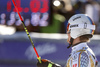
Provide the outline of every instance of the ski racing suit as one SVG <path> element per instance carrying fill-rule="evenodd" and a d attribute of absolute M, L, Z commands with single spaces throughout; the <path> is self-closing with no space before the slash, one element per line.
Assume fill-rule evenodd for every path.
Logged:
<path fill-rule="evenodd" d="M 96 58 L 93 52 L 88 46 L 86 42 L 82 43 L 80 43 L 72 47 L 72 51 L 67 61 L 67 63 L 65 67 L 99 67 L 97 65 L 98 63 Z"/>

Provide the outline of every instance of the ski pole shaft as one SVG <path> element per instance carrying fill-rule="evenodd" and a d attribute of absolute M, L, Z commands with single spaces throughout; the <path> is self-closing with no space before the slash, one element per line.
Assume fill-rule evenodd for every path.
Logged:
<path fill-rule="evenodd" d="M 17 12 L 22 23 L 26 33 L 32 45 L 37 56 L 38 61 L 41 63 L 41 57 L 39 56 L 37 51 L 31 38 L 27 29 L 21 16 L 16 5 L 14 0 L 12 0 L 12 1 Z"/>

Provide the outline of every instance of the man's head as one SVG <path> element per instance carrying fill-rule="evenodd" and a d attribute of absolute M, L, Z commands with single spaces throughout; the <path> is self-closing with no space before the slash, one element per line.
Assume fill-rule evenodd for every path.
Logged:
<path fill-rule="evenodd" d="M 77 14 L 73 16 L 69 19 L 67 29 L 68 38 L 68 42 L 70 42 L 70 47 L 73 43 L 73 40 L 74 42 L 77 38 L 78 39 L 81 41 L 79 42 L 83 42 L 83 38 L 85 42 L 86 41 L 90 38 L 91 38 L 94 32 L 95 28 L 95 26 L 93 22 L 90 18 L 90 17 L 84 14 Z M 71 42 L 71 40 L 72 40 L 72 41 Z"/>

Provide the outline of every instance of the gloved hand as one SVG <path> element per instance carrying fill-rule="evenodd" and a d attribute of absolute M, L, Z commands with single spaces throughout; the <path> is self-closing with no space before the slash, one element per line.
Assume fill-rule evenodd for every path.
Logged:
<path fill-rule="evenodd" d="M 40 64 L 39 60 L 37 63 L 37 67 L 61 67 L 61 65 L 57 64 L 54 63 L 48 60 L 44 59 L 42 59 Z"/>

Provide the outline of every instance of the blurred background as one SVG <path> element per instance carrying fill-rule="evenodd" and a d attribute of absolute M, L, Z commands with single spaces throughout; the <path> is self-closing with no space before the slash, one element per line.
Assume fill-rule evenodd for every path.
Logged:
<path fill-rule="evenodd" d="M 71 49 L 67 49 L 68 44 L 67 41 L 67 36 L 66 31 L 68 20 L 69 18 L 75 14 L 81 14 L 79 13 L 86 14 L 91 17 L 91 18 L 94 22 L 96 26 L 96 30 L 94 33 L 94 35 L 90 43 L 87 43 L 94 52 L 97 58 L 99 63 L 100 63 L 100 53 L 99 49 L 100 45 L 100 0 L 15 0 L 17 6 L 20 13 L 29 32 L 34 44 L 35 44 L 37 50 L 42 59 L 48 59 L 52 61 L 61 65 L 64 67 L 67 61 L 69 55 L 71 51 Z M 32 46 L 30 41 L 29 40 L 27 35 L 24 30 L 23 25 L 22 25 L 18 15 L 11 0 L 0 0 L 0 67 L 36 67 L 37 59 L 37 57 Z M 100 64 L 99 65 L 100 67 Z"/>

